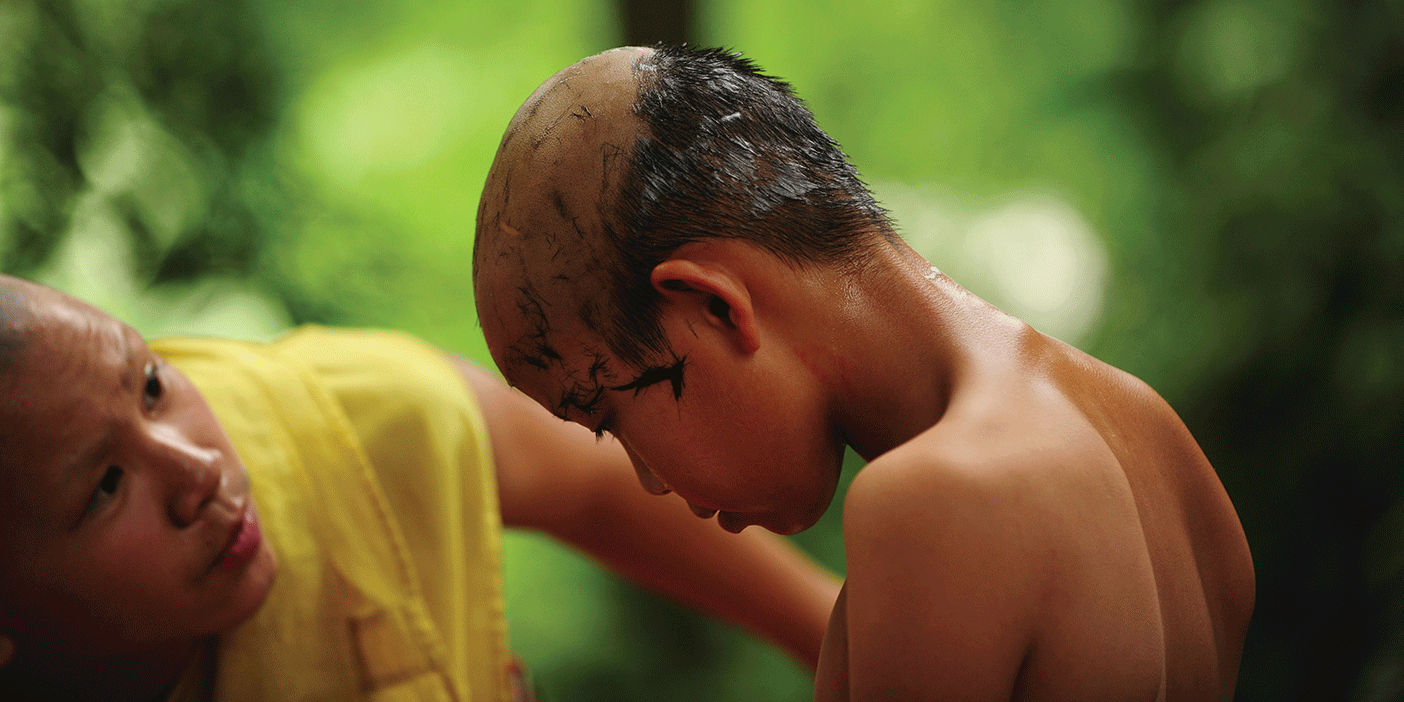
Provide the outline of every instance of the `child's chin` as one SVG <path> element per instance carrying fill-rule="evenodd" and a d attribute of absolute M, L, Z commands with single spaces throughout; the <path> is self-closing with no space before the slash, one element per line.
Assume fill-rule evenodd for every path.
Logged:
<path fill-rule="evenodd" d="M 220 629 L 221 633 L 234 629 L 255 615 L 267 599 L 276 581 L 277 569 L 276 557 L 265 541 L 259 552 L 249 564 L 243 574 L 237 590 L 231 599 L 227 613 L 227 619 Z"/>

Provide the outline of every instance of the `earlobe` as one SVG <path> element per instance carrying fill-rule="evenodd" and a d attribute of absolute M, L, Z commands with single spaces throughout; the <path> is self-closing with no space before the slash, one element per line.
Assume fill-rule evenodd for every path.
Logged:
<path fill-rule="evenodd" d="M 755 353 L 760 344 L 751 297 L 744 281 L 726 268 L 675 256 L 659 264 L 652 270 L 651 283 L 672 304 L 691 308 L 727 335 L 733 337 L 739 349 L 748 354 Z"/>
<path fill-rule="evenodd" d="M 0 634 L 0 669 L 5 668 L 13 659 L 15 651 L 15 644 L 13 638 L 4 634 Z"/>

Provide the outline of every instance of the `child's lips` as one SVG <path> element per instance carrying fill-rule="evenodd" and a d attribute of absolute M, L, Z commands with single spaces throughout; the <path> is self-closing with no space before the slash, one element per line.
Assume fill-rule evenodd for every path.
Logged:
<path fill-rule="evenodd" d="M 223 547 L 210 565 L 209 572 L 225 566 L 237 568 L 249 562 L 257 552 L 262 540 L 262 534 L 254 507 L 251 501 L 246 502 L 238 520 L 231 525 Z"/>
<path fill-rule="evenodd" d="M 714 508 L 704 507 L 695 503 L 690 500 L 686 500 L 687 505 L 694 515 L 702 519 L 708 519 L 715 516 L 719 525 L 723 529 L 732 533 L 738 533 L 753 523 L 740 513 L 723 511 Z"/>
<path fill-rule="evenodd" d="M 700 506 L 690 501 L 686 502 L 693 514 L 700 518 L 705 519 L 711 518 L 719 510 L 706 508 Z"/>
<path fill-rule="evenodd" d="M 753 524 L 744 515 L 733 512 L 723 512 L 717 513 L 717 520 L 719 525 L 725 530 L 734 534 L 740 533 L 744 529 Z"/>

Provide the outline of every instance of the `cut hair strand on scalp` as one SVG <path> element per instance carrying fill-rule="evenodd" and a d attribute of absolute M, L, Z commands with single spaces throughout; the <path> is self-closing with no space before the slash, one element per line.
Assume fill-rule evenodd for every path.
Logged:
<path fill-rule="evenodd" d="M 821 128 L 788 83 L 762 72 L 753 61 L 727 49 L 658 45 L 650 49 L 628 48 L 596 55 L 558 73 L 527 100 L 507 130 L 514 140 L 523 129 L 543 151 L 549 142 L 553 157 L 502 144 L 484 190 L 475 243 L 475 276 L 481 257 L 519 246 L 538 252 L 521 254 L 520 274 L 526 279 L 572 286 L 577 303 L 568 308 L 592 312 L 584 323 L 621 362 L 637 367 L 655 365 L 672 354 L 658 321 L 659 295 L 650 282 L 650 271 L 686 243 L 719 238 L 744 240 L 796 266 L 818 265 L 861 266 L 870 247 L 897 239 L 890 222 L 840 148 Z M 583 184 L 574 159 L 586 152 L 595 154 L 601 180 Z M 574 262 L 568 278 L 557 268 Z M 523 187 L 521 177 L 543 186 Z"/>

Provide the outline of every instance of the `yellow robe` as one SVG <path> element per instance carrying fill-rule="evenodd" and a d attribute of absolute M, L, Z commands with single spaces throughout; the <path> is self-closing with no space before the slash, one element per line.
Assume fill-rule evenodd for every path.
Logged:
<path fill-rule="evenodd" d="M 493 460 L 481 411 L 454 367 L 436 349 L 401 334 L 306 327 L 269 344 L 206 339 L 171 339 L 152 342 L 157 353 L 191 377 L 228 433 L 249 474 L 264 533 L 278 560 L 278 574 L 267 601 L 251 619 L 222 637 L 180 682 L 170 699 L 240 702 L 376 700 L 494 702 L 511 699 L 500 570 L 500 527 Z"/>

